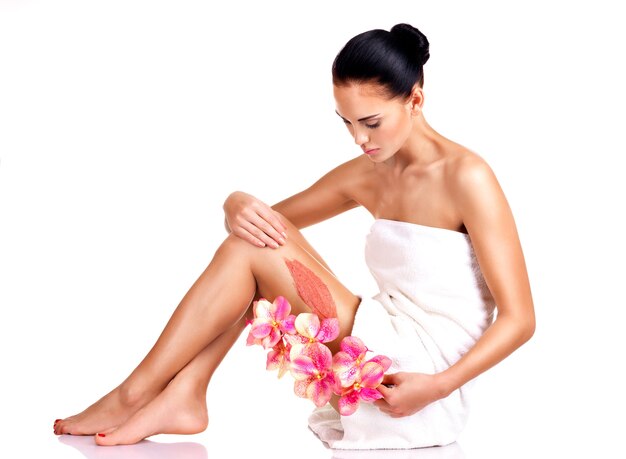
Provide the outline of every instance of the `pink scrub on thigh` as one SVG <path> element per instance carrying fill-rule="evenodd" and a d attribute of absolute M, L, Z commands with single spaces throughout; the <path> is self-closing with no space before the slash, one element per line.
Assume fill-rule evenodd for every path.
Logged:
<path fill-rule="evenodd" d="M 295 282 L 295 285 L 299 296 L 321 319 L 326 318 L 337 318 L 337 313 L 336 306 L 328 288 L 318 276 L 311 270 L 297 260 L 284 260 Z"/>

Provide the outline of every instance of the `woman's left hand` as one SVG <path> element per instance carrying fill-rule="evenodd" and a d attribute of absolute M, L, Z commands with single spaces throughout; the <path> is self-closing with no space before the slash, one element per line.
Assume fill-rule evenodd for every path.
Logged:
<path fill-rule="evenodd" d="M 377 389 L 382 394 L 384 398 L 375 401 L 374 404 L 383 412 L 394 418 L 408 416 L 413 414 L 419 411 L 429 404 L 446 396 L 439 380 L 436 375 L 419 373 L 399 372 L 397 373 L 384 375 L 382 383 Z M 392 384 L 394 387 L 387 387 L 382 384 Z"/>

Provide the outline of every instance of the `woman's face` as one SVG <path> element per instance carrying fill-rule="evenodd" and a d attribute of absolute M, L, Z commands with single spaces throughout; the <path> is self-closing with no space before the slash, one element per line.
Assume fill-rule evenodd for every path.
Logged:
<path fill-rule="evenodd" d="M 372 161 L 381 162 L 393 156 L 405 143 L 410 134 L 413 123 L 411 112 L 411 99 L 406 102 L 399 99 L 390 100 L 382 95 L 380 86 L 370 83 L 356 83 L 345 86 L 332 86 L 336 103 L 336 111 L 346 125 L 355 142 Z"/>

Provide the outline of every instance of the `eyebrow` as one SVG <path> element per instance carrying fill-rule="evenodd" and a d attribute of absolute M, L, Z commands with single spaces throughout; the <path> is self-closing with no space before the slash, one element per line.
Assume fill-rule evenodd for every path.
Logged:
<path fill-rule="evenodd" d="M 370 119 L 380 115 L 380 113 L 376 113 L 378 114 L 371 115 L 358 119 L 359 122 L 364 121 L 366 121 Z M 344 120 L 347 121 L 343 116 L 341 116 L 335 109 L 335 113 L 339 116 Z"/>

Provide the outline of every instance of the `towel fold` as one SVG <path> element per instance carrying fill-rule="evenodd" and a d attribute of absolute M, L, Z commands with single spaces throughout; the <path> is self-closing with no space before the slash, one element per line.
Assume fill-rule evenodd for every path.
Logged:
<path fill-rule="evenodd" d="M 386 219 L 375 219 L 366 238 L 365 260 L 380 290 L 377 294 L 371 297 L 363 296 L 355 317 L 352 335 L 359 337 L 376 354 L 385 354 L 393 360 L 388 373 L 405 372 L 438 373 L 452 365 L 468 351 L 492 322 L 495 303 L 480 270 L 469 235 L 451 230 Z M 445 398 L 433 403 L 411 416 L 392 418 L 370 403 L 361 403 L 355 413 L 349 416 L 341 416 L 329 405 L 314 410 L 308 420 L 309 428 L 329 447 L 340 450 L 361 449 L 404 449 L 446 445 L 454 443 L 465 425 L 468 415 L 471 381 Z"/>

